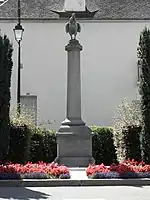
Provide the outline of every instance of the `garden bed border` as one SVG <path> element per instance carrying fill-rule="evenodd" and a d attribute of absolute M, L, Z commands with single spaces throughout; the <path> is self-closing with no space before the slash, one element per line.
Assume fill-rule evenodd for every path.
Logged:
<path fill-rule="evenodd" d="M 14 180 L 0 180 L 0 187 L 54 187 L 73 186 L 143 186 L 150 185 L 150 178 L 145 178 L 143 179 L 93 179 L 81 180 L 63 179 L 32 179 Z"/>

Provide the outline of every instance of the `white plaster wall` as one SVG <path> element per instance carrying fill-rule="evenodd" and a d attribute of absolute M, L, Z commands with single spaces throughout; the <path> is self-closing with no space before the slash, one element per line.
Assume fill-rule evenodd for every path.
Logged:
<path fill-rule="evenodd" d="M 116 107 L 120 102 L 120 98 L 128 97 L 129 101 L 136 99 L 136 89 L 137 69 L 136 64 L 137 60 L 136 51 L 140 33 L 144 26 L 150 24 L 143 22 L 94 22 L 81 21 L 82 31 L 78 37 L 84 49 L 81 54 L 82 87 L 82 116 L 88 125 L 111 125 L 113 115 Z M 64 47 L 70 37 L 64 32 L 65 21 L 50 21 L 45 23 L 33 22 L 22 22 L 25 31 L 22 43 L 22 59 L 23 65 L 21 86 L 22 84 L 22 94 L 29 92 L 38 96 L 38 109 L 40 120 L 55 120 L 56 122 L 49 127 L 54 128 L 59 128 L 61 121 L 65 119 L 66 93 L 66 62 L 66 52 L 64 51 Z M 2 33 L 6 33 L 13 42 L 14 46 L 14 64 L 12 82 L 12 104 L 14 105 L 16 101 L 17 67 L 17 45 L 14 39 L 12 28 L 13 30 L 15 23 L 0 22 L 0 26 Z"/>
<path fill-rule="evenodd" d="M 27 114 L 32 122 L 33 123 L 36 125 L 37 125 L 37 96 L 33 95 L 35 96 L 31 95 L 24 95 L 20 97 L 21 107 L 21 112 L 26 113 L 27 113 Z"/>

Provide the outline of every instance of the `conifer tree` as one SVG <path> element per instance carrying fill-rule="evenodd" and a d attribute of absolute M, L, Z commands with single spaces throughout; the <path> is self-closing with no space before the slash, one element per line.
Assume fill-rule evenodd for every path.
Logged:
<path fill-rule="evenodd" d="M 10 42 L 10 41 L 6 35 L 2 36 L 1 34 L 0 36 L 0 161 L 1 161 L 5 160 L 8 152 L 9 140 L 9 136 L 10 124 L 9 120 L 10 100 L 10 94 L 11 78 L 13 62 L 12 61 L 12 54 L 13 50 L 12 45 Z"/>
<path fill-rule="evenodd" d="M 145 162 L 150 163 L 150 31 L 149 29 L 145 27 L 143 31 L 141 32 L 140 37 L 138 51 L 138 64 L 141 71 L 140 85 L 141 103 L 141 107 L 143 126 L 141 135 L 142 137 L 142 142 L 143 158 Z"/>

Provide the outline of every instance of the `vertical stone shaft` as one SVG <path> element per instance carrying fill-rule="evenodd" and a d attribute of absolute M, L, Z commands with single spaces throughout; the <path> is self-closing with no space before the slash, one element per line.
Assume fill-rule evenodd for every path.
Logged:
<path fill-rule="evenodd" d="M 67 123 L 74 124 L 84 124 L 84 123 L 81 118 L 81 85 L 80 66 L 80 51 L 82 51 L 82 47 L 77 40 L 70 40 L 69 44 L 65 47 L 65 49 L 68 53 L 68 60 L 67 79 L 67 108 L 66 119 L 63 123 L 63 124 Z"/>
<path fill-rule="evenodd" d="M 82 46 L 78 44 L 76 46 L 72 45 L 70 45 L 66 46 L 66 51 L 68 51 L 68 63 L 67 86 L 67 117 L 69 120 L 74 119 L 81 119 L 81 89 L 80 70 L 80 51 L 82 50 Z"/>

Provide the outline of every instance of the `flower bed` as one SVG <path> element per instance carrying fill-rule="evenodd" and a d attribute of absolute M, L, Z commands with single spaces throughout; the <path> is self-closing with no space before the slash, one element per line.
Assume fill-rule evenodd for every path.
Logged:
<path fill-rule="evenodd" d="M 50 163 L 48 164 L 43 162 L 35 163 L 28 162 L 28 163 L 24 165 L 18 164 L 14 164 L 10 163 L 3 165 L 2 163 L 0 166 L 0 180 L 17 179 L 57 179 L 69 179 L 70 177 L 69 169 L 65 166 L 59 166 L 58 164 L 54 163 Z"/>
<path fill-rule="evenodd" d="M 142 161 L 143 162 L 139 162 L 132 160 L 127 160 L 119 164 L 112 164 L 109 166 L 105 166 L 104 164 L 98 165 L 89 165 L 87 169 L 86 168 L 86 173 L 89 178 L 98 179 L 117 179 L 122 178 L 120 179 L 138 178 L 150 178 L 150 165 L 146 164 Z"/>

